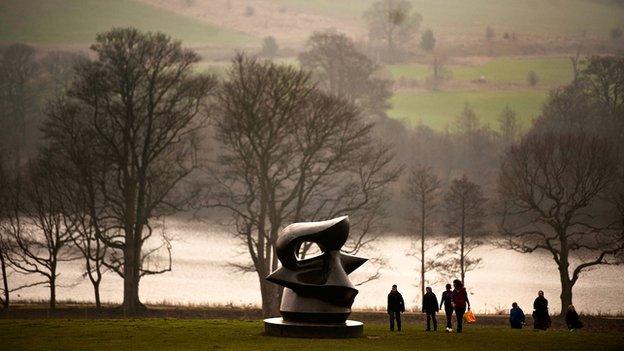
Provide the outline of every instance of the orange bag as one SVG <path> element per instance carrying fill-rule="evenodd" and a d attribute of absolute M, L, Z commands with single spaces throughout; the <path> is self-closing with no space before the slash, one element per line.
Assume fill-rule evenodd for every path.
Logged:
<path fill-rule="evenodd" d="M 473 312 L 469 309 L 464 315 L 464 319 L 468 324 L 472 324 L 476 323 L 476 318 Z"/>

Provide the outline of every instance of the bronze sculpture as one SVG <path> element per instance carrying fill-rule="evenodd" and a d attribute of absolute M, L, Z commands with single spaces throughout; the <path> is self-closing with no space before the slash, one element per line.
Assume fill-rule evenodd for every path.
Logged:
<path fill-rule="evenodd" d="M 277 241 L 277 256 L 283 266 L 267 276 L 267 280 L 285 287 L 280 308 L 281 318 L 265 319 L 265 329 L 268 334 L 286 336 L 313 337 L 346 337 L 361 336 L 363 327 L 361 323 L 347 320 L 353 303 L 358 291 L 349 280 L 348 275 L 368 260 L 339 252 L 347 240 L 349 232 L 349 221 L 347 215 L 326 221 L 294 223 L 283 229 Z M 323 254 L 316 257 L 299 260 L 296 254 L 303 242 L 312 242 L 318 245 Z"/>

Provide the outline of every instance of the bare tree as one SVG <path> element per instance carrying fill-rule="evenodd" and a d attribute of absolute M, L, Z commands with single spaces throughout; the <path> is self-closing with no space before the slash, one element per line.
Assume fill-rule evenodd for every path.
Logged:
<path fill-rule="evenodd" d="M 207 98 L 217 83 L 213 77 L 193 74 L 192 66 L 200 57 L 191 50 L 183 49 L 180 43 L 161 33 L 142 33 L 135 29 L 115 29 L 97 36 L 96 43 L 90 47 L 97 56 L 97 60 L 80 62 L 76 68 L 77 77 L 67 95 L 68 113 L 51 114 L 45 133 L 52 143 L 62 143 L 65 128 L 75 123 L 82 123 L 81 128 L 86 131 L 95 147 L 94 161 L 109 168 L 107 172 L 91 172 L 92 178 L 83 178 L 95 193 L 91 197 L 103 205 L 103 214 L 90 214 L 91 220 L 101 217 L 107 219 L 94 225 L 98 239 L 111 249 L 108 267 L 124 278 L 124 296 L 123 307 L 127 314 L 135 314 L 144 308 L 139 299 L 139 282 L 143 276 L 163 273 L 171 270 L 171 253 L 167 238 L 163 237 L 163 246 L 169 258 L 169 266 L 150 266 L 150 255 L 154 250 L 144 250 L 144 243 L 154 235 L 154 219 L 178 212 L 194 196 L 194 192 L 181 191 L 185 179 L 197 166 L 198 133 L 206 124 Z M 83 161 L 68 152 L 65 156 L 79 170 Z"/>
<path fill-rule="evenodd" d="M 441 84 L 446 81 L 450 80 L 452 77 L 452 73 L 446 66 L 446 57 L 440 53 L 432 55 L 432 61 L 430 69 L 432 74 L 427 78 L 427 82 L 432 90 L 438 90 Z"/>
<path fill-rule="evenodd" d="M 28 126 L 34 115 L 33 107 L 37 105 L 35 99 L 36 95 L 35 90 L 36 80 L 38 73 L 38 65 L 35 59 L 35 51 L 32 47 L 18 43 L 10 46 L 5 50 L 0 58 L 0 143 L 5 145 L 5 156 L 13 162 L 12 169 L 18 169 L 27 156 L 29 130 Z"/>
<path fill-rule="evenodd" d="M 594 56 L 589 59 L 587 66 L 582 72 L 583 79 L 587 82 L 589 94 L 607 111 L 612 118 L 619 119 L 620 126 L 624 125 L 624 89 L 624 57 L 620 56 L 614 57 L 600 57 Z M 619 128 L 621 132 L 624 128 Z"/>
<path fill-rule="evenodd" d="M 415 210 L 412 214 L 415 224 L 419 226 L 420 236 L 420 247 L 421 275 L 420 279 L 421 293 L 422 297 L 425 293 L 425 275 L 426 271 L 425 244 L 427 231 L 430 229 L 432 217 L 437 212 L 438 202 L 437 196 L 440 185 L 438 177 L 432 171 L 430 167 L 423 166 L 419 166 L 412 170 L 408 183 L 407 195 L 411 201 L 415 204 Z"/>
<path fill-rule="evenodd" d="M 257 273 L 261 289 L 263 312 L 265 316 L 278 314 L 282 288 L 265 280 L 266 275 L 279 267 L 275 247 L 279 230 L 291 222 L 326 219 L 345 214 L 351 215 L 351 239 L 345 247 L 347 252 L 354 253 L 375 240 L 382 227 L 387 186 L 398 177 L 399 170 L 391 167 L 392 156 L 386 147 L 374 141 L 371 134 L 372 124 L 364 122 L 356 108 L 345 100 L 326 94 L 312 84 L 309 74 L 296 68 L 264 62 L 238 55 L 233 62 L 228 79 L 220 90 L 215 124 L 216 136 L 221 151 L 217 160 L 207 172 L 209 181 L 207 201 L 204 206 L 229 210 L 238 237 L 249 251 L 252 265 L 237 266 L 244 271 Z"/>
<path fill-rule="evenodd" d="M 472 251 L 483 243 L 481 237 L 484 233 L 484 221 L 486 217 L 484 206 L 487 200 L 483 195 L 480 186 L 470 181 L 466 175 L 458 179 L 454 179 L 451 184 L 444 197 L 444 203 L 445 215 L 444 225 L 449 234 L 459 236 L 456 240 L 446 245 L 443 251 L 445 258 L 449 255 L 455 256 L 446 261 L 445 264 L 450 271 L 458 271 L 463 283 L 465 279 L 466 272 L 477 267 L 481 259 L 479 258 L 473 258 L 469 256 Z"/>
<path fill-rule="evenodd" d="M 520 130 L 516 114 L 515 110 L 514 112 L 507 104 L 499 116 L 498 121 L 500 133 L 502 140 L 503 145 L 508 145 L 516 143 L 520 134 Z"/>
<path fill-rule="evenodd" d="M 364 14 L 364 18 L 368 24 L 369 32 L 369 36 L 371 40 L 380 40 L 386 44 L 387 54 L 393 56 L 396 52 L 397 44 L 409 42 L 415 35 L 419 29 L 422 18 L 420 14 L 412 10 L 412 4 L 405 0 L 380 0 L 373 3 L 369 9 Z"/>
<path fill-rule="evenodd" d="M 392 96 L 391 86 L 392 82 L 386 79 L 382 79 L 379 74 L 381 67 L 357 50 L 353 41 L 343 34 L 332 31 L 314 33 L 307 42 L 307 50 L 299 55 L 302 68 L 312 71 L 312 77 L 318 82 L 320 87 L 330 93 L 345 99 L 361 108 L 366 113 L 373 115 L 384 113 L 390 106 L 388 99 Z"/>
<path fill-rule="evenodd" d="M 501 168 L 499 187 L 503 206 L 501 229 L 505 237 L 500 244 L 509 249 L 524 253 L 543 251 L 550 253 L 560 273 L 561 287 L 561 314 L 565 313 L 572 300 L 572 290 L 581 273 L 595 265 L 615 263 L 618 255 L 624 248 L 624 235 L 621 228 L 621 218 L 616 215 L 616 209 L 604 201 L 616 180 L 616 167 L 614 153 L 607 141 L 599 137 L 582 134 L 558 134 L 547 133 L 529 135 L 517 146 L 512 147 L 507 153 Z"/>
<path fill-rule="evenodd" d="M 5 232 L 9 232 L 8 238 L 3 238 L 2 246 L 9 249 L 7 258 L 13 268 L 25 274 L 37 274 L 43 276 L 50 290 L 49 307 L 54 310 L 56 303 L 56 290 L 58 273 L 57 269 L 60 262 L 76 259 L 68 252 L 67 248 L 71 242 L 73 227 L 65 225 L 62 208 L 64 200 L 59 190 L 60 174 L 56 168 L 53 160 L 47 155 L 43 155 L 34 162 L 30 162 L 20 177 L 20 181 L 14 184 L 11 194 L 10 212 L 5 220 Z"/>

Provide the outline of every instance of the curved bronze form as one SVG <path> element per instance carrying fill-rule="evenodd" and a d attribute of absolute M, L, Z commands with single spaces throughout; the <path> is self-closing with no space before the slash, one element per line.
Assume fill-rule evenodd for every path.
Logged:
<path fill-rule="evenodd" d="M 351 307 L 358 292 L 348 278 L 348 275 L 364 263 L 367 259 L 341 253 L 340 250 L 347 240 L 349 232 L 349 221 L 347 215 L 326 221 L 294 223 L 284 228 L 277 241 L 277 254 L 282 266 L 267 277 L 267 280 L 285 287 L 281 304 L 280 311 L 284 320 L 297 322 L 320 323 L 344 323 L 351 311 Z M 312 242 L 317 244 L 323 253 L 319 256 L 308 259 L 298 260 L 296 252 L 303 242 Z"/>

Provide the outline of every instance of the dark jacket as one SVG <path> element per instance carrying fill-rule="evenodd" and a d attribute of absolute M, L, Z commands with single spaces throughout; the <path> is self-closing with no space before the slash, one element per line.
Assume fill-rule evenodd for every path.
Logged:
<path fill-rule="evenodd" d="M 565 319 L 566 323 L 568 327 L 568 329 L 578 329 L 582 327 L 583 325 L 578 314 L 575 310 L 570 310 L 570 309 L 566 312 Z"/>
<path fill-rule="evenodd" d="M 548 301 L 546 298 L 538 296 L 534 301 L 533 309 L 539 314 L 540 313 L 548 313 Z"/>
<path fill-rule="evenodd" d="M 402 296 L 398 291 L 394 292 L 391 291 L 388 295 L 387 312 L 394 311 L 404 312 L 405 308 L 404 301 Z"/>
<path fill-rule="evenodd" d="M 465 288 L 463 287 L 458 290 L 457 289 L 453 290 L 453 293 L 452 297 L 453 303 L 456 308 L 465 308 L 467 304 L 469 304 L 468 296 Z"/>
<path fill-rule="evenodd" d="M 518 307 L 517 307 L 510 309 L 510 314 L 509 321 L 512 326 L 521 326 L 525 321 L 525 315 L 522 309 Z"/>
<path fill-rule="evenodd" d="M 444 291 L 441 298 L 440 304 L 440 308 L 444 307 L 445 310 L 452 310 L 452 298 L 453 292 L 449 290 L 450 291 Z"/>
<path fill-rule="evenodd" d="M 538 296 L 535 300 L 533 306 L 534 310 L 532 315 L 534 319 L 534 329 L 540 329 L 545 330 L 551 326 L 551 321 L 550 317 L 548 313 L 548 301 L 546 298 Z"/>
<path fill-rule="evenodd" d="M 437 302 L 437 298 L 435 294 L 432 292 L 428 292 L 423 296 L 422 309 L 423 311 L 429 313 L 433 313 L 438 311 L 439 309 Z"/>

